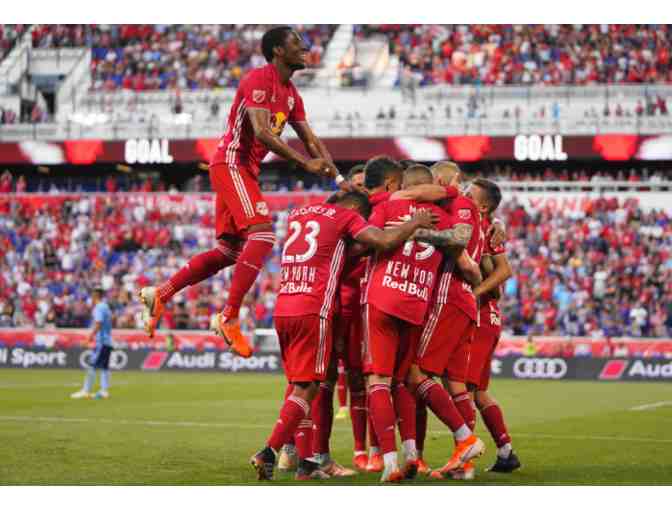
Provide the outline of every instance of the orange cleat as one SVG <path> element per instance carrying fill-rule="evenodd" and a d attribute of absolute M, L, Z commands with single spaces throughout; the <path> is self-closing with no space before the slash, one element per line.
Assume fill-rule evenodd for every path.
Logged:
<path fill-rule="evenodd" d="M 483 442 L 473 434 L 464 440 L 456 442 L 455 449 L 451 457 L 445 465 L 441 468 L 432 472 L 431 477 L 436 478 L 435 473 L 442 477 L 451 477 L 451 473 L 461 467 L 469 461 L 482 455 L 485 451 L 485 447 Z"/>
<path fill-rule="evenodd" d="M 332 460 L 328 464 L 320 467 L 320 470 L 328 475 L 333 478 L 350 477 L 358 474 L 356 471 L 345 467 Z"/>
<path fill-rule="evenodd" d="M 149 337 L 153 338 L 161 318 L 164 311 L 164 304 L 157 294 L 157 287 L 145 287 L 140 290 L 139 296 L 144 308 L 142 315 L 145 330 Z"/>
<path fill-rule="evenodd" d="M 382 472 L 384 468 L 384 463 L 382 455 L 379 453 L 375 453 L 369 457 L 369 461 L 366 467 L 366 472 Z"/>
<path fill-rule="evenodd" d="M 363 453 L 364 454 L 355 455 L 353 459 L 353 465 L 357 470 L 362 471 L 367 471 L 367 466 L 369 462 L 369 458 L 367 454 Z"/>
<path fill-rule="evenodd" d="M 212 317 L 210 327 L 212 331 L 219 336 L 223 337 L 232 350 L 240 356 L 248 359 L 252 354 L 252 348 L 248 340 L 242 333 L 240 327 L 239 319 L 227 320 L 223 314 L 219 313 Z"/>
<path fill-rule="evenodd" d="M 398 468 L 390 472 L 384 472 L 381 478 L 381 483 L 400 483 L 404 479 L 404 475 Z"/>
<path fill-rule="evenodd" d="M 429 475 L 431 471 L 431 469 L 427 464 L 424 459 L 420 458 L 422 459 L 418 459 L 417 464 L 418 462 L 418 473 L 424 475 Z"/>

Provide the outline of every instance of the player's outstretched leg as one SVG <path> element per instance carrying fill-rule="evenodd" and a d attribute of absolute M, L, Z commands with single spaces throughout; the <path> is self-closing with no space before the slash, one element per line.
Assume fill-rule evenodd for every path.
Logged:
<path fill-rule="evenodd" d="M 157 287 L 145 287 L 140 290 L 139 297 L 144 307 L 143 314 L 143 320 L 145 331 L 152 338 L 163 314 L 166 303 L 178 292 L 188 286 L 194 285 L 214 275 L 222 269 L 235 263 L 239 255 L 239 241 L 231 241 L 219 240 L 216 248 L 200 254 L 189 260 L 186 265 L 175 274 L 167 281 Z"/>
<path fill-rule="evenodd" d="M 427 429 L 427 407 L 424 400 L 416 398 L 416 445 L 418 452 L 418 473 L 425 475 L 430 475 L 431 470 L 424 459 L 424 448 Z"/>
<path fill-rule="evenodd" d="M 397 483 L 402 481 L 404 476 L 398 465 L 397 451 L 395 433 L 395 424 L 396 418 L 390 386 L 390 378 L 374 376 L 370 376 L 368 389 L 369 403 L 369 410 L 377 436 L 379 440 L 383 456 L 384 467 L 381 482 L 388 483 Z"/>
<path fill-rule="evenodd" d="M 476 423 L 476 414 L 471 394 L 467 391 L 467 387 L 465 383 L 460 381 L 452 381 L 444 378 L 444 386 L 451 395 L 452 400 L 466 423 L 473 433 Z M 450 472 L 450 476 L 454 479 L 461 480 L 471 480 L 475 478 L 476 471 L 476 467 L 473 460 L 468 460 L 460 467 Z"/>
<path fill-rule="evenodd" d="M 416 443 L 416 416 L 415 399 L 403 383 L 395 381 L 392 394 L 396 415 L 398 419 L 398 427 L 402 443 L 402 449 L 405 461 L 402 471 L 405 479 L 409 480 L 415 478 L 418 472 L 418 453 Z"/>
<path fill-rule="evenodd" d="M 511 439 L 508 432 L 501 409 L 497 402 L 485 391 L 477 391 L 475 394 L 475 400 L 485 424 L 489 431 L 497 447 L 497 459 L 494 465 L 488 471 L 503 473 L 510 473 L 521 467 L 521 463 L 512 448 Z"/>
<path fill-rule="evenodd" d="M 278 460 L 278 469 L 281 471 L 296 471 L 298 464 L 298 457 L 296 444 L 297 440 L 297 436 L 301 435 L 299 442 L 308 439 L 304 431 L 302 435 L 300 427 L 294 437 L 289 439 L 287 443 L 282 448 Z M 293 392 L 293 385 L 288 383 L 285 393 L 283 401 L 287 399 Z M 312 429 L 310 435 L 310 447 L 312 451 Z"/>
<path fill-rule="evenodd" d="M 360 371 L 351 371 L 348 378 L 348 382 L 350 393 L 350 413 L 352 425 L 354 444 L 353 466 L 360 471 L 366 471 L 369 460 L 366 449 L 366 439 L 368 415 L 366 404 L 366 392 L 363 377 Z"/>

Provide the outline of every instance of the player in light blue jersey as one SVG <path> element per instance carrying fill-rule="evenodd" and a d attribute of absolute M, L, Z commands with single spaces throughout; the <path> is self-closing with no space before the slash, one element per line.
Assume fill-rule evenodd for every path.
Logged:
<path fill-rule="evenodd" d="M 93 326 L 88 339 L 91 344 L 95 343 L 95 350 L 85 377 L 83 389 L 71 395 L 72 399 L 93 398 L 100 399 L 109 397 L 109 390 L 110 376 L 109 363 L 112 350 L 112 340 L 111 336 L 112 324 L 112 317 L 110 307 L 104 299 L 104 291 L 100 288 L 95 288 L 92 294 L 94 307 L 93 312 Z M 101 370 L 100 390 L 93 396 L 92 392 L 96 377 L 96 368 Z"/>

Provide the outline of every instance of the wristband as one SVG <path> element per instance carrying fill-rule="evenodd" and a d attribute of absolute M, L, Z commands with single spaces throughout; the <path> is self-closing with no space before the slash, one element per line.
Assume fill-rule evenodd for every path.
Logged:
<path fill-rule="evenodd" d="M 335 177 L 335 181 L 336 185 L 339 185 L 345 181 L 345 178 L 340 174 Z"/>

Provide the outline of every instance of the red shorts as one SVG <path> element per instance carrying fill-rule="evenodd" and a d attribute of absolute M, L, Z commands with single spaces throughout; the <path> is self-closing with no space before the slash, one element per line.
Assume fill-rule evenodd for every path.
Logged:
<path fill-rule="evenodd" d="M 322 318 L 317 315 L 306 315 L 295 317 L 275 317 L 275 327 L 278 335 L 284 369 L 290 383 L 299 382 L 322 381 L 326 379 L 330 361 L 332 348 L 332 330 L 331 321 Z"/>
<path fill-rule="evenodd" d="M 424 372 L 441 377 L 446 376 L 450 381 L 465 382 L 468 368 L 470 345 L 476 326 L 475 322 L 458 307 L 450 304 L 435 304 L 432 309 L 420 339 L 416 356 L 416 363 Z"/>
<path fill-rule="evenodd" d="M 467 376 L 467 382 L 476 386 L 479 391 L 486 391 L 489 385 L 491 370 L 491 363 L 493 354 L 499 340 L 501 333 L 501 327 L 485 325 L 476 329 L 471 347 L 468 371 Z"/>
<path fill-rule="evenodd" d="M 210 178 L 212 189 L 216 193 L 215 216 L 216 237 L 219 238 L 224 235 L 240 237 L 248 227 L 259 224 L 272 223 L 267 203 L 263 199 L 256 176 L 248 170 L 242 167 L 231 169 L 228 165 L 219 163 L 210 166 Z"/>
<path fill-rule="evenodd" d="M 397 380 L 401 381 L 405 380 L 413 360 L 419 338 L 422 331 L 422 326 L 415 325 L 381 311 L 372 305 L 368 304 L 364 308 L 363 324 L 364 328 L 364 373 L 389 377 L 393 377 Z"/>

